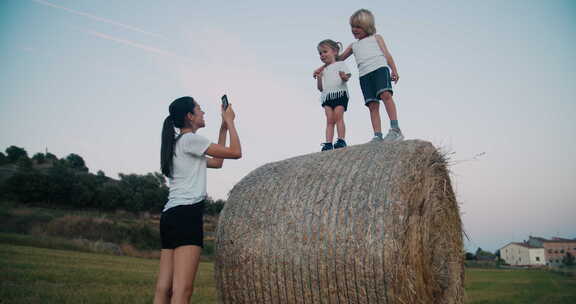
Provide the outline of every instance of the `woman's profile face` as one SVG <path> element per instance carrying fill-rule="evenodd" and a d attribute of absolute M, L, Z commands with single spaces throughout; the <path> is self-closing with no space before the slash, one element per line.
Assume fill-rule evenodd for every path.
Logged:
<path fill-rule="evenodd" d="M 204 114 L 205 114 L 201 107 L 197 102 L 196 105 L 194 109 L 194 114 L 190 113 L 188 113 L 188 117 L 191 125 L 196 127 L 197 128 L 201 128 L 205 127 Z"/>

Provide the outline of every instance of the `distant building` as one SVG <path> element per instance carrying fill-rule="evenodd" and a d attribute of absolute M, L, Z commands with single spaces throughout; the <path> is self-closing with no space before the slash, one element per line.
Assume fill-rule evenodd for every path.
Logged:
<path fill-rule="evenodd" d="M 532 246 L 526 243 L 513 243 L 508 244 L 500 249 L 500 258 L 510 265 L 519 266 L 542 266 L 546 265 L 545 252 L 544 248 L 540 248 L 535 246 Z"/>
<path fill-rule="evenodd" d="M 526 242 L 531 246 L 543 248 L 545 252 L 546 265 L 553 266 L 557 266 L 562 265 L 563 259 L 566 255 L 566 253 L 570 253 L 574 256 L 576 256 L 576 240 L 556 237 L 554 237 L 551 239 L 547 239 L 539 237 L 529 236 L 529 240 Z"/>

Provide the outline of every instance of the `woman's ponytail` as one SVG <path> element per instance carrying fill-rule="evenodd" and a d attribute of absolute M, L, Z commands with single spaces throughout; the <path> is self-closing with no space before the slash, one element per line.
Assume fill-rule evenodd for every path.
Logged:
<path fill-rule="evenodd" d="M 170 178 L 172 177 L 173 160 L 175 140 L 175 136 L 174 123 L 172 117 L 168 116 L 164 121 L 162 130 L 161 147 L 161 170 L 164 175 Z"/>
<path fill-rule="evenodd" d="M 164 121 L 162 132 L 161 149 L 161 170 L 164 175 L 172 179 L 173 164 L 174 150 L 177 139 L 175 136 L 175 128 L 184 128 L 186 125 L 186 115 L 190 113 L 194 114 L 196 104 L 193 98 L 189 96 L 185 96 L 177 99 L 172 102 L 169 107 L 169 112 L 170 114 Z"/>

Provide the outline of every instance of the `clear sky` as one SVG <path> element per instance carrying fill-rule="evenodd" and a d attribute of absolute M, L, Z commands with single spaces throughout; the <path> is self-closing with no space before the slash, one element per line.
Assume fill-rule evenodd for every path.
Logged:
<path fill-rule="evenodd" d="M 472 3 L 460 1 L 174 1 L 4 0 L 0 4 L 0 151 L 13 144 L 25 148 L 30 155 L 47 150 L 62 158 L 71 152 L 83 156 L 92 172 L 101 170 L 113 178 L 119 173 L 144 173 L 159 171 L 160 130 L 169 103 L 179 96 L 191 95 L 205 108 L 207 127 L 198 132 L 216 141 L 219 124 L 219 97 L 226 92 L 236 110 L 244 157 L 238 161 L 226 161 L 223 169 L 209 172 L 208 193 L 215 198 L 225 198 L 233 185 L 252 170 L 265 163 L 320 150 L 325 121 L 311 71 L 321 65 L 316 48 L 318 42 L 329 37 L 346 45 L 354 41 L 347 20 L 356 9 L 367 8 L 375 14 L 377 30 L 384 38 L 398 66 L 400 80 L 394 89 L 400 124 L 407 139 L 424 139 L 451 153 L 451 171 L 468 237 L 467 247 L 494 250 L 511 241 L 521 241 L 530 235 L 576 237 L 576 3 L 572 1 L 484 1 Z M 346 62 L 354 74 L 349 84 L 351 99 L 346 118 L 348 144 L 364 143 L 372 137 L 368 112 L 363 105 L 355 61 L 352 57 Z M 384 127 L 389 122 L 382 112 Z"/>

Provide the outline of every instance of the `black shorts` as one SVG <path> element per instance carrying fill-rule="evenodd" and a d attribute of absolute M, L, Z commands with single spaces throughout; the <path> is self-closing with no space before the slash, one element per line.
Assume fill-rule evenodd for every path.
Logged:
<path fill-rule="evenodd" d="M 190 205 L 182 205 L 171 208 L 162 213 L 160 221 L 160 233 L 162 249 L 174 249 L 180 246 L 187 245 L 195 245 L 203 248 L 203 225 L 204 201 Z"/>
<path fill-rule="evenodd" d="M 343 96 L 338 97 L 334 99 L 328 99 L 324 101 L 321 105 L 322 107 L 327 106 L 332 107 L 330 108 L 334 109 L 338 106 L 342 106 L 344 107 L 344 111 L 347 111 L 347 108 L 349 99 L 347 94 L 345 93 L 344 92 Z"/>
<path fill-rule="evenodd" d="M 383 91 L 388 91 L 393 95 L 390 72 L 388 67 L 382 67 L 365 75 L 360 77 L 360 83 L 365 102 L 365 106 L 372 102 L 380 100 L 380 96 Z"/>

